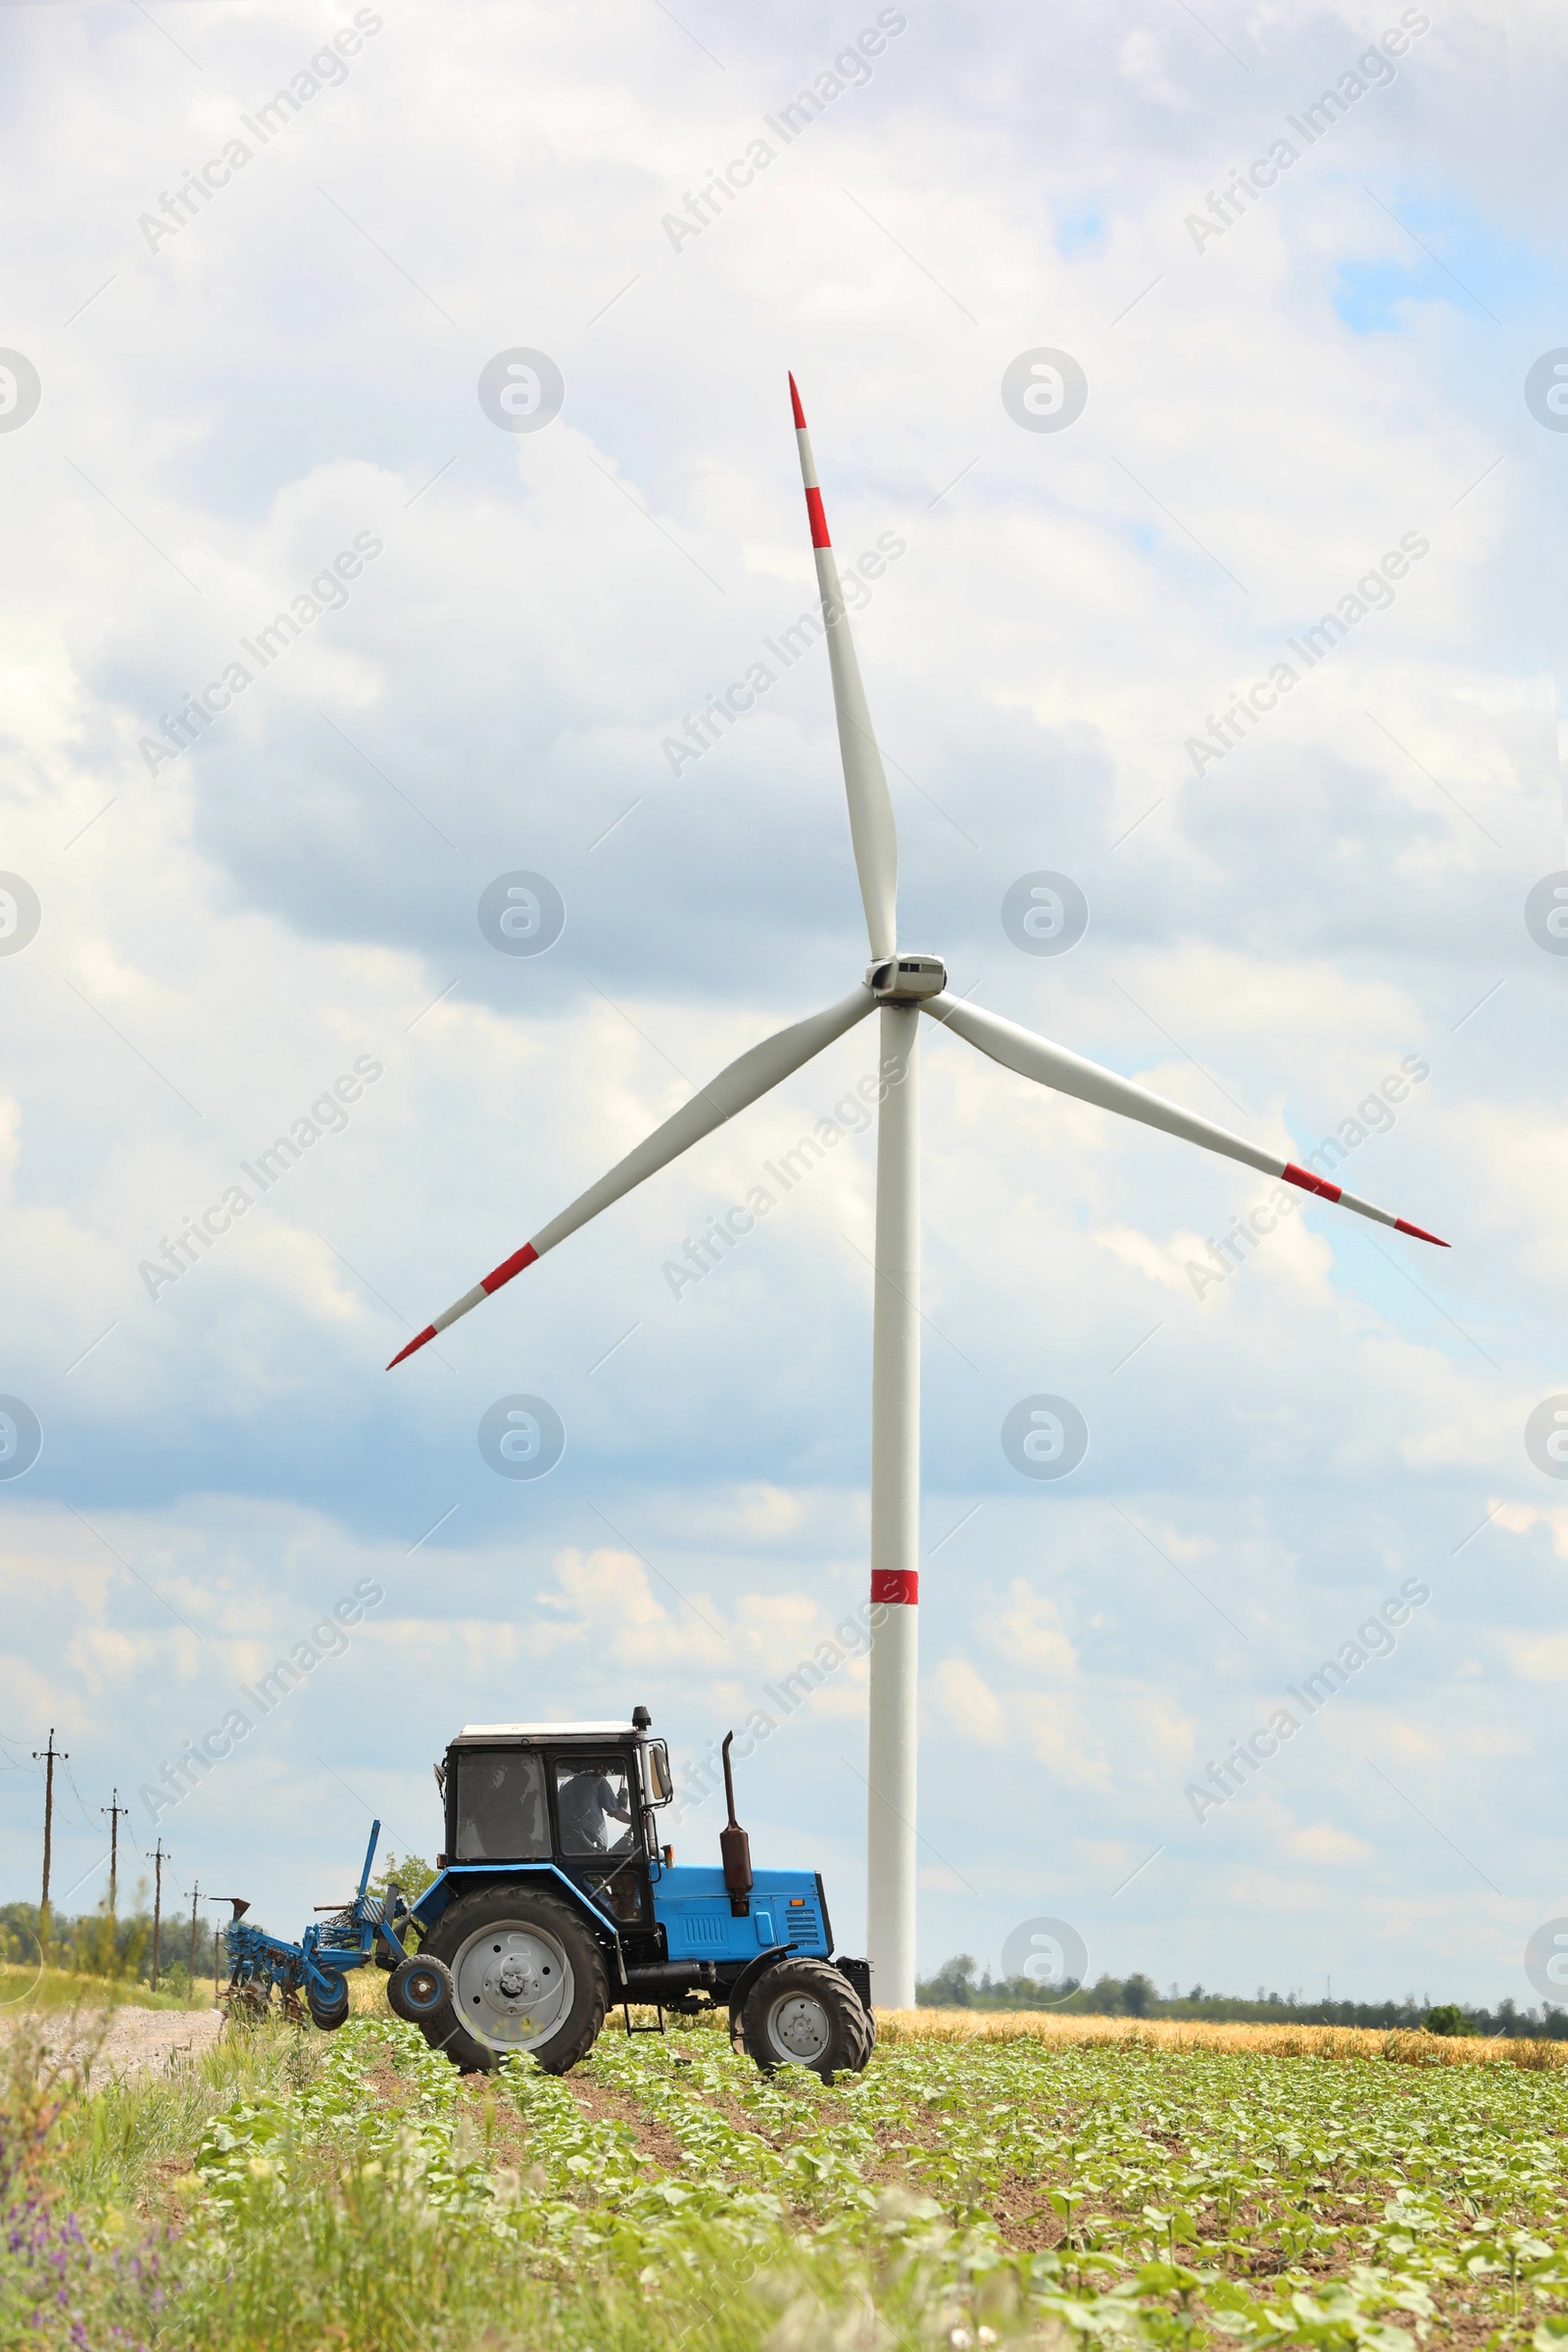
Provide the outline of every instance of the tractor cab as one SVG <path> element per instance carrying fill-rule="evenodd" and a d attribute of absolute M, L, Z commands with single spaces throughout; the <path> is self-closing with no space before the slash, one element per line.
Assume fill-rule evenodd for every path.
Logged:
<path fill-rule="evenodd" d="M 653 1832 L 653 1811 L 672 1796 L 667 1748 L 634 1724 L 596 1723 L 466 1725 L 435 1771 L 445 1804 L 445 1845 L 437 1864 L 444 1869 L 484 1872 L 496 1865 L 549 1864 L 634 1942 L 647 1936 L 654 1923 L 652 1870 L 658 1851 Z"/>

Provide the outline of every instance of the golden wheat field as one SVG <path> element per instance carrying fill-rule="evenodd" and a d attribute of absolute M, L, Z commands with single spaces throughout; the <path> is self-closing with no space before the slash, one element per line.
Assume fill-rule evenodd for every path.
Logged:
<path fill-rule="evenodd" d="M 879 2033 L 885 2041 L 990 2042 L 1038 2041 L 1053 2049 L 1106 2043 L 1130 2050 L 1228 2052 L 1289 2057 L 1309 2056 L 1338 2061 L 1379 2060 L 1420 2065 L 1469 2066 L 1498 2064 L 1544 2072 L 1568 2065 L 1568 2043 L 1502 2037 L 1442 2036 L 1419 2031 L 1363 2030 L 1303 2024 L 1203 2023 L 1060 2014 L 1050 2012 L 922 2008 L 878 2012 Z"/>

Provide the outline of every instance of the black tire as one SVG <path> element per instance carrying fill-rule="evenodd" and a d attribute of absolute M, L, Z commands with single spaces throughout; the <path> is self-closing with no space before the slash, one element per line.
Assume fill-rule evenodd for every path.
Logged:
<path fill-rule="evenodd" d="M 434 2024 L 447 2033 L 456 2023 L 456 1994 L 451 1973 L 442 1960 L 423 1954 L 406 1957 L 391 1970 L 386 1989 L 388 2003 L 396 2016 L 419 2028 Z"/>
<path fill-rule="evenodd" d="M 741 2045 L 760 2070 L 767 2073 L 789 2064 L 805 2065 L 826 2079 L 837 2071 L 863 2071 L 871 2053 L 872 2040 L 868 2018 L 850 1983 L 828 1962 L 799 1957 L 786 1959 L 765 1971 L 748 1995 L 738 2023 Z"/>
<path fill-rule="evenodd" d="M 305 1998 L 311 2017 L 318 2029 L 328 2032 L 335 2031 L 345 2023 L 350 2013 L 350 1995 L 346 1980 L 339 1977 L 337 1997 L 330 2001 L 322 2001 L 308 1982 L 305 1987 Z"/>
<path fill-rule="evenodd" d="M 850 2062 L 852 2071 L 862 2072 L 869 2061 L 874 2044 L 874 2031 L 864 2009 L 860 2007 L 857 1995 L 857 2012 L 850 2020 L 850 2033 L 854 2042 L 856 2055 Z"/>
<path fill-rule="evenodd" d="M 424 1938 L 419 1958 L 443 1961 L 453 1980 L 455 2005 L 451 2021 L 420 2022 L 427 2040 L 465 2073 L 494 2071 L 512 2050 L 527 2052 L 547 2073 L 564 2074 L 588 2053 L 603 2027 L 609 1996 L 608 1970 L 599 1945 L 579 1915 L 558 1897 L 501 1885 L 454 1902 Z"/>
<path fill-rule="evenodd" d="M 867 2033 L 867 2053 L 874 2049 L 877 2038 L 877 2028 L 874 2010 L 866 1993 L 858 1980 L 858 1975 L 836 1960 L 833 1965 L 838 1968 L 856 1993 L 860 2006 Z M 863 1968 L 863 1964 L 857 1964 L 857 1970 Z"/>

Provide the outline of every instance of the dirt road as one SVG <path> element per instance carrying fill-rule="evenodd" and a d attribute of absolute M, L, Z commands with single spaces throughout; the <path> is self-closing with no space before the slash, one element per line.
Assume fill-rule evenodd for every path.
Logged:
<path fill-rule="evenodd" d="M 191 2011 L 152 2009 L 122 2003 L 111 2010 L 106 2031 L 90 2064 L 93 2087 L 149 2071 L 160 2071 L 180 2054 L 204 2052 L 216 2045 L 221 2018 L 212 2007 Z M 44 2020 L 51 2052 L 70 2050 L 74 2055 L 91 2052 L 103 2016 L 59 2013 Z"/>

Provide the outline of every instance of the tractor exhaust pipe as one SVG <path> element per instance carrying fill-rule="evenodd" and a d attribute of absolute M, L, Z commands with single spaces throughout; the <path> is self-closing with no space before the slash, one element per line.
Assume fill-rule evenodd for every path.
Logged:
<path fill-rule="evenodd" d="M 730 1896 L 732 1916 L 746 1916 L 749 1912 L 749 1894 L 754 1884 L 748 1836 L 736 1819 L 730 1749 L 734 1737 L 732 1730 L 723 1740 L 721 1751 L 728 1818 L 727 1825 L 720 1830 L 721 1861 L 725 1887 Z"/>

